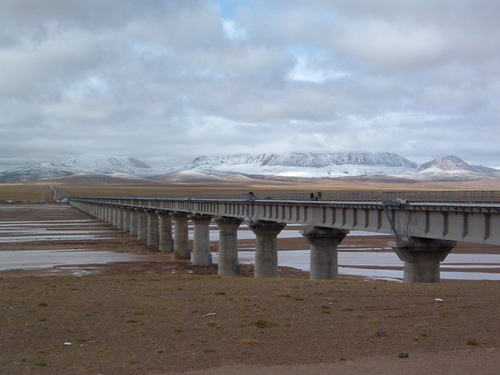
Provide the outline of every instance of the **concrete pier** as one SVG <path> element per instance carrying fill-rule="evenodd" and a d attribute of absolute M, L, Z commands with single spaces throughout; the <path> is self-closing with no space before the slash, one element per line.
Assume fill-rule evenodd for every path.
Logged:
<path fill-rule="evenodd" d="M 122 208 L 118 208 L 116 209 L 117 217 L 117 228 L 123 230 L 124 215 L 124 211 L 126 211 Z"/>
<path fill-rule="evenodd" d="M 310 279 L 338 279 L 338 254 L 337 247 L 349 232 L 348 230 L 319 227 L 314 227 L 311 229 L 305 230 L 301 233 L 311 245 L 310 266 Z"/>
<path fill-rule="evenodd" d="M 243 220 L 242 218 L 226 217 L 221 217 L 214 220 L 219 229 L 219 252 L 218 275 L 235 275 L 239 274 L 239 267 L 237 247 L 237 231 Z"/>
<path fill-rule="evenodd" d="M 130 221 L 131 217 L 130 213 L 130 209 L 126 208 L 123 213 L 123 230 L 127 232 L 131 231 L 130 230 Z"/>
<path fill-rule="evenodd" d="M 406 241 L 390 242 L 387 244 L 391 246 L 401 260 L 404 261 L 404 282 L 408 283 L 425 282 L 440 282 L 440 262 L 444 260 L 449 253 L 456 244 L 454 241 L 442 240 L 414 237 L 409 237 Z"/>
<path fill-rule="evenodd" d="M 129 232 L 130 230 L 130 235 L 137 235 L 138 233 L 138 217 L 139 215 L 136 209 L 132 208 L 131 208 L 129 213 L 130 215 L 130 227 Z"/>
<path fill-rule="evenodd" d="M 160 211 L 156 213 L 158 213 L 159 219 L 159 250 L 166 252 L 172 252 L 174 249 L 173 235 L 172 226 L 172 218 L 169 212 L 165 211 Z"/>
<path fill-rule="evenodd" d="M 143 210 L 139 210 L 137 211 L 138 215 L 138 230 L 137 237 L 138 235 L 138 240 L 142 240 L 147 241 L 148 233 L 148 220 L 147 213 Z"/>
<path fill-rule="evenodd" d="M 157 213 L 154 211 L 147 211 L 147 227 L 148 225 L 147 234 L 147 245 L 150 246 L 154 247 L 158 250 L 159 240 L 159 221 Z"/>
<path fill-rule="evenodd" d="M 98 219 L 104 221 L 105 215 L 104 207 L 103 205 L 99 205 L 97 206 L 98 210 L 98 214 L 97 215 Z"/>
<path fill-rule="evenodd" d="M 125 230 L 125 226 L 126 218 L 129 217 L 127 208 L 122 207 L 124 208 L 120 208 L 120 223 L 119 227 L 121 230 Z"/>
<path fill-rule="evenodd" d="M 193 251 L 192 256 L 192 263 L 195 265 L 212 265 L 212 258 L 210 250 L 210 246 L 209 225 L 213 216 L 196 214 L 189 216 L 194 225 Z"/>
<path fill-rule="evenodd" d="M 278 277 L 278 265 L 277 242 L 277 236 L 286 225 L 285 223 L 281 223 L 265 221 L 259 221 L 248 225 L 256 235 L 256 242 L 255 265 L 254 277 L 260 277 L 273 278 Z"/>
<path fill-rule="evenodd" d="M 119 209 L 115 207 L 113 208 L 112 209 L 113 213 L 112 214 L 112 224 L 114 227 L 118 227 L 119 211 Z"/>
<path fill-rule="evenodd" d="M 113 220 L 113 208 L 110 206 L 106 206 L 106 217 L 105 221 L 109 224 L 112 224 Z"/>
<path fill-rule="evenodd" d="M 179 259 L 190 259 L 190 252 L 188 246 L 188 214 L 183 212 L 173 212 L 170 214 L 174 222 L 175 227 L 174 236 L 174 258 Z"/>

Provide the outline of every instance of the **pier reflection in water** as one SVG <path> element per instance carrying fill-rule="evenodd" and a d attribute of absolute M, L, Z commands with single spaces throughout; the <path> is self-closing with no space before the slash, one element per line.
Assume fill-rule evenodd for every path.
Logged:
<path fill-rule="evenodd" d="M 387 252 L 373 252 L 365 251 L 347 252 L 339 251 L 338 257 L 339 267 L 339 275 L 350 275 L 371 278 L 394 280 L 403 280 L 403 263 L 395 253 Z M 450 254 L 441 266 L 441 279 L 460 280 L 500 280 L 500 254 Z M 309 262 L 310 250 L 293 250 L 291 251 L 282 251 L 278 252 L 278 262 L 279 266 L 297 268 L 305 271 L 309 271 Z M 255 254 L 253 251 L 239 252 L 240 263 L 254 264 Z M 464 271 L 447 271 L 447 269 L 462 269 Z M 474 272 L 468 272 L 467 269 L 474 270 Z M 218 260 L 214 255 L 214 261 Z"/>

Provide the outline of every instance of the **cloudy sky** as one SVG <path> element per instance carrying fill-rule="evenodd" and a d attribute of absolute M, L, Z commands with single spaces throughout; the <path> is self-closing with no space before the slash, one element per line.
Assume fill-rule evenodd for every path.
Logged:
<path fill-rule="evenodd" d="M 82 154 L 130 155 L 158 168 L 182 165 L 199 155 L 223 155 L 243 152 L 262 153 L 298 151 L 334 152 L 339 151 L 394 152 L 419 163 L 452 154 L 471 163 L 500 168 L 500 1 L 494 0 L 109 0 L 0 0 L 0 170 Z"/>

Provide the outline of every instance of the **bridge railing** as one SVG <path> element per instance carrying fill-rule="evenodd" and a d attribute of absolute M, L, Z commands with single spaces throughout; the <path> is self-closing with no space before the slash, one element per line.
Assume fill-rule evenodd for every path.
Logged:
<path fill-rule="evenodd" d="M 416 190 L 414 191 L 325 191 L 321 192 L 321 200 L 326 201 L 375 201 L 379 202 L 386 201 L 393 201 L 402 199 L 411 202 L 452 202 L 475 203 L 500 203 L 500 190 L 479 191 L 475 190 L 466 190 L 448 191 L 450 190 L 436 191 Z M 256 199 L 284 200 L 305 201 L 313 199 L 317 198 L 318 192 L 292 191 L 260 190 L 254 192 Z M 200 193 L 194 194 L 184 194 L 181 192 L 175 194 L 170 193 L 164 197 L 222 199 L 248 199 L 250 195 L 246 191 L 245 193 L 223 192 L 220 191 L 207 194 Z"/>

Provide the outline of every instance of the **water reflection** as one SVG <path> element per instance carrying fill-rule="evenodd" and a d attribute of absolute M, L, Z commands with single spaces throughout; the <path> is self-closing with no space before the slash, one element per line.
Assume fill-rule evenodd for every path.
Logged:
<path fill-rule="evenodd" d="M 109 251 L 105 251 L 65 249 L 66 250 L 34 250 L 12 251 L 0 251 L 0 271 L 20 269 L 42 269 L 65 265 L 102 264 L 113 262 L 120 262 L 144 260 L 147 256 L 143 255 L 130 253 L 120 253 Z"/>
<path fill-rule="evenodd" d="M 38 236 L 18 236 L 6 237 L 0 238 L 0 243 L 10 243 L 31 242 L 54 241 L 76 241 L 99 240 L 103 240 L 112 239 L 113 237 L 102 235 L 42 235 Z"/>
<path fill-rule="evenodd" d="M 403 263 L 394 252 L 372 252 L 362 251 L 356 252 L 346 251 L 348 252 L 339 251 L 338 255 L 339 271 L 339 275 L 352 275 L 378 279 L 399 280 L 403 280 Z M 450 254 L 445 261 L 441 265 L 441 279 L 468 280 L 500 280 L 500 254 Z M 293 250 L 291 251 L 278 251 L 278 262 L 279 266 L 291 267 L 300 269 L 306 271 L 310 270 L 310 250 Z M 239 259 L 241 263 L 252 264 L 255 262 L 255 251 L 239 251 Z M 469 272 L 447 271 L 447 269 L 457 269 L 457 268 L 474 270 L 474 272 Z M 217 255 L 213 256 L 214 262 L 218 261 Z M 475 272 L 478 270 L 485 270 L 485 272 Z"/>
<path fill-rule="evenodd" d="M 46 241 L 75 241 L 102 240 L 112 238 L 110 233 L 117 232 L 113 229 L 107 228 L 100 223 L 94 220 L 45 220 L 41 221 L 0 221 L 0 244 L 5 243 L 37 242 Z"/>

